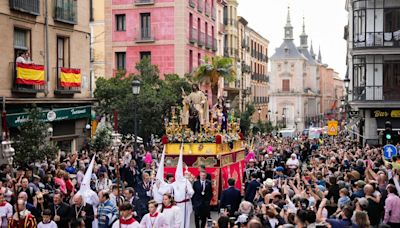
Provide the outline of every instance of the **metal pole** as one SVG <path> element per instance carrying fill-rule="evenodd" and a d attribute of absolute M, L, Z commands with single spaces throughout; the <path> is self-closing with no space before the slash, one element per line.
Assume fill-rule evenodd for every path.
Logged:
<path fill-rule="evenodd" d="M 48 30 L 48 0 L 45 0 L 45 57 L 46 75 L 46 83 L 45 94 L 46 98 L 49 92 L 49 78 L 50 80 L 49 69 L 49 49 Z"/>
<path fill-rule="evenodd" d="M 134 131 L 135 137 L 134 148 L 136 154 L 137 146 L 137 100 L 136 100 L 137 98 L 135 94 L 134 105 Z"/>

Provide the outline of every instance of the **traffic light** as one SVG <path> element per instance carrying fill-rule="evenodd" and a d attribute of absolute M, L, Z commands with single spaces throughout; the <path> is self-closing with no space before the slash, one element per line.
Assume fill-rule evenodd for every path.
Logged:
<path fill-rule="evenodd" d="M 392 129 L 392 125 L 390 121 L 386 121 L 385 124 L 385 128 L 383 136 L 383 143 L 384 145 L 388 144 L 392 144 L 394 145 L 398 143 L 399 141 L 399 135 L 397 131 L 393 131 Z"/>

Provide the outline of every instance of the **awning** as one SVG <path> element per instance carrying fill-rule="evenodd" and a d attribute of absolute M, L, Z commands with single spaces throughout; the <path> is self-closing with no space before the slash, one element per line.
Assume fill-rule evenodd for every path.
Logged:
<path fill-rule="evenodd" d="M 61 108 L 59 109 L 45 110 L 41 112 L 41 120 L 45 122 L 49 122 L 67 120 L 79 119 L 86 118 L 90 118 L 91 116 L 91 106 L 78 106 L 80 107 Z M 23 112 L 25 113 L 19 113 L 7 114 L 7 126 L 10 127 L 17 127 L 30 120 L 27 112 Z"/>

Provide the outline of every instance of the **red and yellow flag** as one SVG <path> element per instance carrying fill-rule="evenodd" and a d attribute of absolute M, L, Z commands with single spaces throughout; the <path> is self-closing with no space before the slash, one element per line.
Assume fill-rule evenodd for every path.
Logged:
<path fill-rule="evenodd" d="M 75 69 L 61 68 L 60 75 L 60 83 L 62 87 L 80 87 L 81 85 L 81 78 L 80 69 Z"/>
<path fill-rule="evenodd" d="M 16 68 L 17 72 L 16 79 L 16 84 L 35 85 L 41 85 L 45 84 L 45 80 L 44 67 L 43 65 L 28 64 L 20 63 L 16 63 Z"/>

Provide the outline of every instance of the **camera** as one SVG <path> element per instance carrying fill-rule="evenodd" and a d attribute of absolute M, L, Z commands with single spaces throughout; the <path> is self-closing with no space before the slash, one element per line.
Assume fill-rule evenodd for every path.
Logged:
<path fill-rule="evenodd" d="M 212 228 L 213 222 L 213 220 L 212 219 L 208 219 L 207 222 L 207 228 Z"/>

